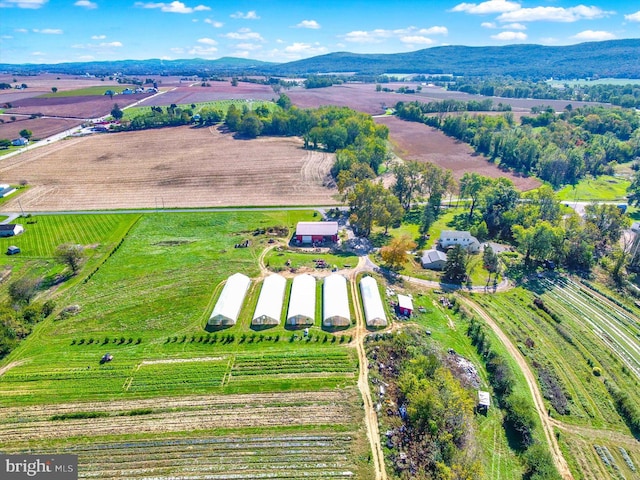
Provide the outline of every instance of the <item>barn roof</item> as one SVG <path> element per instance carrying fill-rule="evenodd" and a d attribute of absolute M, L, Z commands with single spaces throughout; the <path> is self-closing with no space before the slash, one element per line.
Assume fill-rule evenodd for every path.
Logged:
<path fill-rule="evenodd" d="M 288 320 L 295 317 L 304 317 L 313 321 L 315 318 L 316 281 L 313 276 L 306 274 L 296 276 L 293 280 L 287 315 Z"/>
<path fill-rule="evenodd" d="M 235 324 L 238 318 L 245 296 L 250 284 L 250 278 L 240 273 L 235 273 L 228 278 L 219 298 L 209 319 L 209 323 L 214 324 Z"/>
<path fill-rule="evenodd" d="M 19 224 L 0 224 L 0 231 L 14 231 L 16 227 L 21 227 L 21 225 Z"/>
<path fill-rule="evenodd" d="M 275 324 L 280 322 L 286 284 L 286 279 L 278 274 L 270 274 L 263 282 L 260 294 L 254 313 L 253 320 L 266 318 L 272 320 Z"/>
<path fill-rule="evenodd" d="M 412 298 L 408 296 L 400 294 L 397 295 L 398 301 L 398 305 L 401 309 L 402 308 L 410 310 L 413 310 L 413 307 Z"/>
<path fill-rule="evenodd" d="M 330 325 L 336 322 L 343 323 L 347 325 L 351 322 L 347 289 L 347 282 L 344 276 L 334 273 L 325 278 L 323 286 L 323 321 L 325 325 Z"/>
<path fill-rule="evenodd" d="M 325 222 L 298 222 L 296 228 L 296 235 L 319 235 L 326 236 L 337 235 L 338 229 L 338 222 L 334 221 L 329 221 Z"/>
<path fill-rule="evenodd" d="M 366 322 L 368 326 L 382 326 L 387 325 L 386 315 L 376 280 L 370 276 L 366 276 L 361 279 L 360 283 L 360 287 L 365 314 Z"/>

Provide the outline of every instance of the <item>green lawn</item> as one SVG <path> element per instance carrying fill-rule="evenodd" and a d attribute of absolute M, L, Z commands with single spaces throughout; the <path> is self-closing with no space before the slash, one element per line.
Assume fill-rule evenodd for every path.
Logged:
<path fill-rule="evenodd" d="M 193 109 L 193 114 L 196 114 L 204 108 L 217 109 L 226 114 L 227 110 L 232 104 L 239 108 L 243 108 L 245 106 L 253 110 L 261 106 L 265 105 L 271 110 L 275 109 L 276 105 L 272 102 L 268 101 L 260 101 L 258 100 L 250 102 L 245 100 L 235 99 L 230 99 L 226 100 L 222 100 L 206 102 L 201 102 L 195 103 L 195 109 Z M 125 120 L 132 120 L 133 118 L 151 113 L 151 107 L 147 106 L 137 106 L 123 110 Z M 179 104 L 178 107 L 182 109 L 192 109 L 191 104 Z"/>
<path fill-rule="evenodd" d="M 565 186 L 557 192 L 558 198 L 562 201 L 590 201 L 594 200 L 613 201 L 618 200 L 626 202 L 626 191 L 631 182 L 624 178 L 609 176 L 602 176 L 597 178 L 587 178 L 582 180 L 575 186 Z"/>
<path fill-rule="evenodd" d="M 358 262 L 358 257 L 354 254 L 350 252 L 320 253 L 312 251 L 306 252 L 284 248 L 280 250 L 272 249 L 265 257 L 265 265 L 275 272 L 279 271 L 293 269 L 307 268 L 316 269 L 316 265 L 315 260 L 321 259 L 331 268 L 335 265 L 338 269 L 351 268 L 355 267 Z M 317 269 L 318 270 L 327 270 L 325 269 Z"/>
<path fill-rule="evenodd" d="M 89 87 L 79 89 L 53 92 L 45 94 L 39 96 L 39 98 L 71 97 L 104 95 L 107 90 L 111 90 L 114 92 L 119 94 L 123 90 L 127 88 L 134 89 L 139 87 L 135 85 L 120 84 L 118 85 L 100 85 Z M 51 86 L 55 88 L 55 81 Z"/>

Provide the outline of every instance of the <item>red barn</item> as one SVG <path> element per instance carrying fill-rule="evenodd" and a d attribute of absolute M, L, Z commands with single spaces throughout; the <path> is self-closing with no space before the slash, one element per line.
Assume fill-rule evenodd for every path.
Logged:
<path fill-rule="evenodd" d="M 411 297 L 400 294 L 397 295 L 398 301 L 398 314 L 409 317 L 411 316 L 414 308 Z"/>
<path fill-rule="evenodd" d="M 308 244 L 327 241 L 332 242 L 336 242 L 338 239 L 338 222 L 332 221 L 328 221 L 326 222 L 298 222 L 296 229 L 295 238 L 298 243 L 304 243 Z"/>

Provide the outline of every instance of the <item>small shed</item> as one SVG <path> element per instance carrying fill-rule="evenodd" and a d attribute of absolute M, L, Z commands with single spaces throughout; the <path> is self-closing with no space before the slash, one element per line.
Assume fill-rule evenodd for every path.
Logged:
<path fill-rule="evenodd" d="M 14 139 L 11 142 L 13 146 L 25 146 L 29 144 L 29 140 L 27 138 L 21 137 L 20 138 Z"/>
<path fill-rule="evenodd" d="M 399 294 L 397 295 L 398 303 L 398 314 L 409 317 L 411 316 L 414 309 L 412 299 L 411 297 L 405 295 Z"/>
<path fill-rule="evenodd" d="M 351 322 L 347 289 L 347 282 L 344 276 L 334 273 L 325 278 L 323 286 L 323 326 L 328 327 L 334 327 L 349 326 Z"/>
<path fill-rule="evenodd" d="M 487 412 L 490 406 L 490 393 L 486 391 L 478 391 L 478 403 L 477 410 L 483 412 Z"/>
<path fill-rule="evenodd" d="M 24 227 L 20 224 L 0 224 L 0 237 L 9 237 L 18 235 L 24 232 Z"/>
<path fill-rule="evenodd" d="M 298 222 L 296 228 L 295 239 L 297 243 L 302 243 L 309 244 L 319 242 L 336 242 L 338 239 L 338 222 L 334 221 L 329 221 L 325 222 Z"/>
<path fill-rule="evenodd" d="M 16 246 L 8 246 L 6 254 L 9 255 L 13 255 L 17 254 L 21 252 L 20 248 Z"/>
<path fill-rule="evenodd" d="M 280 321 L 286 286 L 286 279 L 278 274 L 270 274 L 263 282 L 260 294 L 254 313 L 252 321 L 252 325 L 260 326 L 267 325 L 278 325 Z"/>
<path fill-rule="evenodd" d="M 293 280 L 289 302 L 286 322 L 288 325 L 301 326 L 310 326 L 314 324 L 315 318 L 316 296 L 316 281 L 313 276 L 306 274 L 296 276 Z"/>
<path fill-rule="evenodd" d="M 377 282 L 372 276 L 365 276 L 360 281 L 360 287 L 365 315 L 366 323 L 368 327 L 372 327 L 387 326 L 387 320 Z"/>
<path fill-rule="evenodd" d="M 248 277 L 240 273 L 235 273 L 228 278 L 219 298 L 209 319 L 208 324 L 214 326 L 226 326 L 235 325 L 236 323 L 251 281 Z"/>
<path fill-rule="evenodd" d="M 431 249 L 423 252 L 421 259 L 421 263 L 423 268 L 427 269 L 436 270 L 440 270 L 444 269 L 447 260 L 447 256 L 445 252 L 435 249 Z"/>

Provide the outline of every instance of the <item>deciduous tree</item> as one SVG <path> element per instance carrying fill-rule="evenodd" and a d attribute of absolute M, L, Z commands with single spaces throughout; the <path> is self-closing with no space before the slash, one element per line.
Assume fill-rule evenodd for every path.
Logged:
<path fill-rule="evenodd" d="M 73 274 L 77 273 L 83 260 L 85 257 L 85 252 L 82 245 L 69 243 L 65 243 L 57 247 L 54 253 L 54 257 L 57 261 L 66 265 L 70 268 Z"/>
<path fill-rule="evenodd" d="M 380 253 L 383 260 L 391 269 L 397 269 L 403 266 L 409 259 L 407 252 L 416 246 L 415 242 L 407 235 L 403 235 L 403 236 L 392 239 L 388 246 L 381 248 Z"/>

